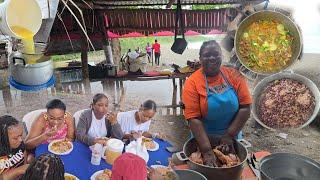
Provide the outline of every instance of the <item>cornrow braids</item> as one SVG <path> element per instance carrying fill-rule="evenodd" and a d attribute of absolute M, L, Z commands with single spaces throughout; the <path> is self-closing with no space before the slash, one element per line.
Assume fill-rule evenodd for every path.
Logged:
<path fill-rule="evenodd" d="M 22 180 L 31 180 L 29 179 L 36 180 L 64 180 L 64 166 L 62 161 L 59 156 L 52 154 L 41 154 L 36 160 L 32 162 L 26 171 L 27 172 L 23 175 Z"/>
<path fill-rule="evenodd" d="M 11 150 L 10 144 L 9 142 L 8 129 L 19 124 L 19 121 L 13 117 L 9 115 L 4 115 L 0 117 L 0 156 L 6 155 L 10 154 Z"/>

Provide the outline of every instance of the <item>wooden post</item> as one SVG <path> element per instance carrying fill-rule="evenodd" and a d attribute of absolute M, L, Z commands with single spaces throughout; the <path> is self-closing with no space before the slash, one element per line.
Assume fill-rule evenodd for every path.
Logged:
<path fill-rule="evenodd" d="M 177 106 L 176 108 L 177 102 L 177 87 L 176 84 L 173 88 L 172 104 L 173 108 L 173 115 L 176 116 L 177 114 Z"/>
<path fill-rule="evenodd" d="M 7 113 L 11 113 L 11 108 L 13 107 L 13 103 L 11 94 L 10 87 L 5 87 L 2 89 L 2 93 L 5 106 L 7 110 Z"/>
<path fill-rule="evenodd" d="M 85 94 L 91 94 L 91 90 L 90 81 L 88 77 L 87 79 L 83 79 L 84 88 Z"/>
<path fill-rule="evenodd" d="M 108 35 L 106 27 L 105 19 L 104 14 L 102 11 L 99 11 L 98 14 L 98 26 L 100 33 L 102 37 L 102 48 L 103 48 L 106 60 L 107 63 L 111 63 L 107 60 L 109 60 L 110 55 L 108 51 L 108 48 L 107 48 L 110 44 L 108 39 Z"/>
<path fill-rule="evenodd" d="M 179 88 L 180 96 L 180 100 L 182 100 L 182 91 L 183 84 L 182 80 L 183 82 L 182 78 L 179 78 Z"/>
<path fill-rule="evenodd" d="M 64 89 L 62 89 L 61 78 L 61 71 L 55 71 L 55 75 L 56 81 L 55 85 L 54 85 L 57 91 L 60 92 Z"/>
<path fill-rule="evenodd" d="M 82 32 L 81 35 L 81 57 L 82 67 L 82 71 L 83 79 L 89 79 L 89 75 L 88 62 L 88 42 L 84 34 Z"/>

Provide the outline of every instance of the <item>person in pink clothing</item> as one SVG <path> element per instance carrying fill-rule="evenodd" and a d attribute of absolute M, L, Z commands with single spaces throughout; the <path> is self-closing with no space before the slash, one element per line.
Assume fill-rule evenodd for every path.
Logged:
<path fill-rule="evenodd" d="M 61 139 L 67 139 L 72 141 L 74 138 L 74 122 L 73 118 L 66 110 L 66 106 L 61 100 L 57 99 L 53 99 L 46 104 L 47 112 L 43 113 L 33 122 L 29 133 L 26 138 L 26 143 L 27 149 L 34 149 L 39 145 L 43 143 L 49 143 L 54 140 Z"/>
<path fill-rule="evenodd" d="M 111 180 L 162 180 L 166 180 L 159 171 L 151 168 L 148 174 L 147 165 L 144 159 L 134 154 L 130 153 L 124 153 L 116 159 L 113 165 L 112 170 Z M 169 172 L 171 177 L 170 180 L 179 180 L 179 178 L 177 174 L 172 171 L 173 172 Z"/>
<path fill-rule="evenodd" d="M 146 48 L 146 52 L 148 55 L 148 62 L 151 63 L 152 61 L 152 46 L 151 48 L 150 43 L 147 43 Z"/>

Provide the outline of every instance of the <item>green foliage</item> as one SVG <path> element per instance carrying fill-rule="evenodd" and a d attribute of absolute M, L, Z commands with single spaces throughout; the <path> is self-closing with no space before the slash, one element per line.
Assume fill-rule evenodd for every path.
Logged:
<path fill-rule="evenodd" d="M 163 46 L 170 46 L 173 44 L 174 38 L 173 36 L 169 36 L 153 37 L 149 37 L 126 38 L 120 38 L 121 52 L 121 54 L 127 53 L 128 49 L 135 50 L 138 46 L 142 52 L 144 52 L 146 46 L 149 41 L 150 45 L 152 45 L 153 44 L 155 39 L 157 39 L 159 43 Z M 79 59 L 81 58 L 81 53 L 74 53 L 72 54 L 60 55 L 56 55 L 52 56 L 52 60 L 57 62 L 59 61 L 63 61 Z M 214 37 L 212 36 L 204 36 L 201 35 L 197 36 L 186 36 L 186 39 L 188 43 L 199 42 L 201 42 L 214 39 Z M 97 56 L 104 56 L 104 52 L 102 51 L 92 51 L 88 53 L 88 57 Z M 89 60 L 90 62 L 90 57 Z"/>
<path fill-rule="evenodd" d="M 232 6 L 229 4 L 219 4 L 217 5 L 192 5 L 192 10 L 205 10 L 216 9 L 220 9 L 229 8 Z"/>

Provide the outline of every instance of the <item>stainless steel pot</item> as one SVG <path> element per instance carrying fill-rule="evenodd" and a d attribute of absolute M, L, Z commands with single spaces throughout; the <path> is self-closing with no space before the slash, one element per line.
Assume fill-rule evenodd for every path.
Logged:
<path fill-rule="evenodd" d="M 179 178 L 179 179 L 184 180 L 207 180 L 207 178 L 203 175 L 198 172 L 191 170 L 176 170 L 174 171 L 178 174 Z"/>
<path fill-rule="evenodd" d="M 190 169 L 198 172 L 202 174 L 208 179 L 217 179 L 236 180 L 240 180 L 241 176 L 247 157 L 248 154 L 247 149 L 243 144 L 238 141 L 234 141 L 234 146 L 237 153 L 241 161 L 241 163 L 235 166 L 231 167 L 214 167 L 203 165 L 193 162 L 188 158 L 192 153 L 197 151 L 198 146 L 195 138 L 191 138 L 184 144 L 182 152 L 177 153 L 179 160 L 183 161 L 187 161 L 188 166 L 189 164 Z M 215 146 L 219 145 L 220 140 L 220 136 L 210 135 L 209 137 L 211 144 L 211 146 Z"/>
<path fill-rule="evenodd" d="M 13 53 L 10 57 L 10 67 L 11 75 L 15 81 L 21 84 L 26 85 L 40 85 L 45 83 L 49 81 L 53 74 L 53 63 L 50 57 L 48 56 L 44 56 L 43 52 L 45 47 L 43 44 L 37 43 L 35 45 L 36 54 L 28 54 L 22 53 L 18 51 Z M 27 59 L 30 58 L 30 57 L 38 63 L 30 64 L 27 63 Z"/>
<path fill-rule="evenodd" d="M 261 159 L 260 162 L 259 168 L 257 168 L 260 172 L 261 176 L 261 180 L 320 180 L 320 163 L 317 162 L 307 157 L 301 155 L 289 153 L 275 153 Z"/>
<path fill-rule="evenodd" d="M 259 117 L 258 111 L 258 107 L 260 100 L 261 94 L 265 89 L 268 84 L 276 80 L 282 79 L 286 79 L 284 78 L 295 80 L 305 85 L 310 89 L 313 94 L 316 103 L 314 111 L 312 115 L 307 122 L 302 125 L 296 129 L 298 129 L 303 128 L 310 124 L 316 117 L 317 116 L 320 109 L 320 94 L 319 90 L 315 84 L 314 82 L 313 82 L 309 79 L 301 75 L 295 73 L 291 71 L 287 71 L 289 72 L 283 72 L 275 74 L 265 78 L 257 84 L 257 85 L 254 89 L 253 94 L 253 98 L 252 113 L 255 120 L 261 125 L 266 128 L 271 130 L 275 130 L 275 129 L 268 126 L 261 121 Z"/>
<path fill-rule="evenodd" d="M 297 26 L 290 18 L 279 12 L 267 10 L 263 10 L 252 14 L 245 18 L 240 24 L 236 32 L 234 44 L 235 48 L 236 54 L 240 62 L 245 68 L 241 68 L 243 69 L 247 69 L 257 74 L 265 75 L 269 75 L 280 71 L 268 72 L 269 73 L 255 71 L 246 65 L 242 59 L 239 53 L 239 46 L 240 38 L 243 34 L 245 29 L 254 22 L 261 20 L 274 20 L 279 21 L 289 30 L 293 37 L 292 50 L 292 56 L 288 64 L 282 70 L 289 68 L 297 59 L 299 57 L 302 47 L 302 38 L 299 30 Z"/>

